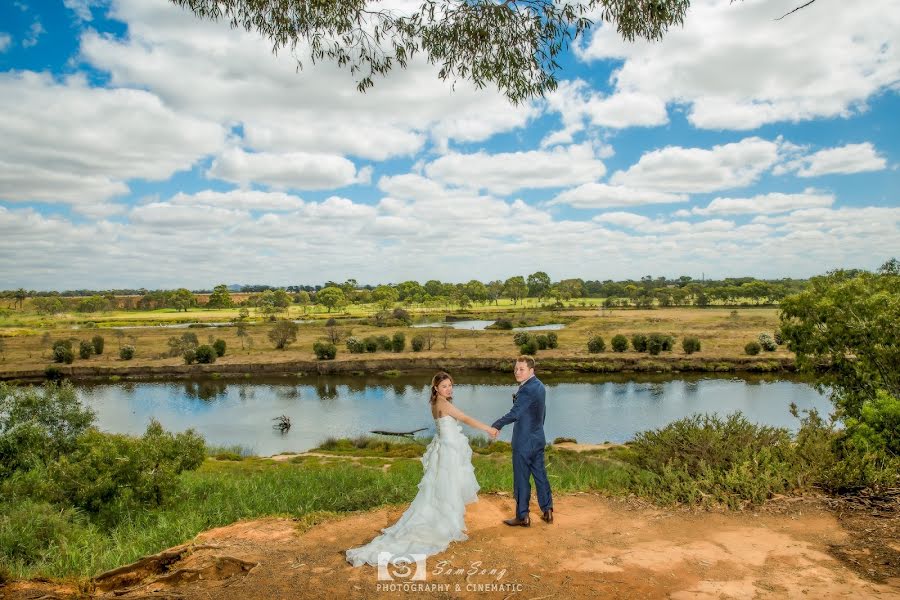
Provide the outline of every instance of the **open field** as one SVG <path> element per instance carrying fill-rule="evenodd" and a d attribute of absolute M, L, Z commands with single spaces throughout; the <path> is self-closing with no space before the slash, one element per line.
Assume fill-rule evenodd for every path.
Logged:
<path fill-rule="evenodd" d="M 365 315 L 337 314 L 338 352 L 335 361 L 316 362 L 312 344 L 330 335 L 325 323 L 328 314 L 303 315 L 298 308 L 291 309 L 290 318 L 311 320 L 300 324 L 297 341 L 283 350 L 277 350 L 267 336 L 272 323 L 252 315 L 247 338 L 239 339 L 235 326 L 174 328 L 146 324 L 149 318 L 159 324 L 184 323 L 224 323 L 237 316 L 236 309 L 105 313 L 90 315 L 96 327 L 84 328 L 83 315 L 79 325 L 71 314 L 52 319 L 26 314 L 6 318 L 0 331 L 4 338 L 5 351 L 0 359 L 0 371 L 6 379 L 44 370 L 51 363 L 50 346 L 54 340 L 71 338 L 77 351 L 78 340 L 88 340 L 95 335 L 105 336 L 105 354 L 84 359 L 76 358 L 72 365 L 57 365 L 64 373 L 101 375 L 105 373 L 120 375 L 147 369 L 158 375 L 170 369 L 174 375 L 196 370 L 235 372 L 254 366 L 274 371 L 282 364 L 286 369 L 337 370 L 381 371 L 396 368 L 430 367 L 437 361 L 452 361 L 457 367 L 470 360 L 475 368 L 493 368 L 519 353 L 511 331 L 491 330 L 475 331 L 444 328 L 380 327 L 358 322 Z M 572 307 L 564 310 L 523 309 L 504 305 L 465 312 L 412 313 L 413 318 L 439 320 L 448 314 L 467 319 L 507 317 L 515 323 L 566 323 L 566 328 L 557 331 L 559 348 L 539 351 L 537 360 L 547 368 L 586 370 L 586 362 L 601 370 L 681 369 L 712 370 L 768 370 L 791 363 L 792 354 L 783 348 L 754 357 L 745 356 L 744 345 L 763 332 L 773 333 L 778 328 L 778 311 L 774 308 L 667 308 L 644 310 L 628 310 Z M 220 337 L 227 342 L 227 353 L 213 365 L 185 365 L 181 356 L 167 357 L 169 337 L 195 332 L 201 344 Z M 675 336 L 675 350 L 654 356 L 630 350 L 618 354 L 609 348 L 612 335 L 659 332 Z M 404 352 L 348 353 L 344 344 L 345 337 L 390 336 L 399 331 L 407 336 Z M 702 350 L 688 357 L 679 344 L 684 336 L 698 336 Z M 415 335 L 432 336 L 432 349 L 413 353 L 410 342 Z M 607 350 L 597 354 L 588 353 L 586 340 L 595 335 L 603 336 Z M 132 361 L 119 360 L 119 344 L 134 344 L 137 354 Z M 110 327 L 126 322 L 128 317 L 146 326 Z"/>
<path fill-rule="evenodd" d="M 2 327 L 5 348 L 0 367 L 6 378 L 42 371 L 51 363 L 50 346 L 54 340 L 71 338 L 77 350 L 78 341 L 100 334 L 107 340 L 104 354 L 76 360 L 72 365 L 56 365 L 64 372 L 125 374 L 147 369 L 157 374 L 170 370 L 178 375 L 195 370 L 235 372 L 247 367 L 294 370 L 300 365 L 309 370 L 378 371 L 430 366 L 441 361 L 450 361 L 457 367 L 470 360 L 472 367 L 495 368 L 518 353 L 511 331 L 492 330 L 474 331 L 445 328 L 379 327 L 358 322 L 354 316 L 339 315 L 336 328 L 341 337 L 335 361 L 316 361 L 311 347 L 315 341 L 329 337 L 323 314 L 299 325 L 297 341 L 283 350 L 277 350 L 267 336 L 273 323 L 259 318 L 248 325 L 248 336 L 241 341 L 234 326 L 180 328 L 137 326 L 117 330 L 107 325 L 122 323 L 126 317 L 165 324 L 174 321 L 197 323 L 224 323 L 237 316 L 237 310 L 160 311 L 148 313 L 121 312 L 91 315 L 98 327 L 80 328 L 69 315 L 47 322 L 29 322 L 27 315 L 16 319 L 23 325 Z M 776 308 L 667 308 L 648 310 L 614 310 L 573 308 L 559 311 L 502 307 L 486 312 L 451 313 L 460 318 L 509 318 L 515 323 L 566 323 L 565 328 L 555 332 L 559 338 L 559 348 L 539 351 L 537 360 L 547 368 L 589 370 L 588 362 L 599 370 L 737 370 L 770 369 L 789 364 L 793 355 L 783 348 L 754 357 L 745 356 L 744 345 L 763 332 L 773 333 L 779 325 Z M 181 356 L 167 357 L 169 337 L 195 332 L 201 343 L 221 337 L 228 345 L 227 353 L 212 365 L 185 365 Z M 630 350 L 619 354 L 609 348 L 612 335 L 659 332 L 675 336 L 675 350 L 654 356 Z M 406 347 L 402 352 L 348 353 L 343 341 L 347 337 L 390 336 L 399 330 L 406 335 Z M 688 357 L 680 347 L 682 337 L 698 336 L 702 350 Z M 413 353 L 410 342 L 415 335 L 432 336 L 432 349 Z M 594 355 L 587 351 L 587 339 L 597 334 L 606 340 L 606 351 Z M 130 344 L 136 347 L 135 359 L 126 362 L 118 358 L 119 344 Z M 415 319 L 441 319 L 448 312 L 413 315 Z M 301 318 L 296 308 L 290 317 Z"/>

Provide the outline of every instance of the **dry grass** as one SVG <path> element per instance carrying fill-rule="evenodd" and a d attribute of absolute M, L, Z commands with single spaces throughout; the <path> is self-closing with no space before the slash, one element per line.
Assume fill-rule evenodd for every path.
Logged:
<path fill-rule="evenodd" d="M 539 352 L 540 359 L 634 357 L 639 355 L 631 351 L 620 355 L 611 351 L 609 342 L 612 335 L 659 332 L 676 336 L 675 350 L 667 356 L 684 356 L 679 341 L 685 336 L 696 336 L 701 340 L 702 350 L 695 357 L 712 360 L 744 357 L 743 346 L 763 332 L 773 333 L 778 325 L 777 308 L 738 309 L 735 317 L 732 308 L 668 308 L 649 310 L 621 310 L 575 309 L 557 312 L 537 311 L 529 314 L 535 317 L 572 317 L 577 318 L 558 332 L 559 348 Z M 327 336 L 322 323 L 300 324 L 298 340 L 284 351 L 276 350 L 266 336 L 272 325 L 263 322 L 251 324 L 243 349 L 234 327 L 175 329 L 150 326 L 124 330 L 127 336 L 121 341 L 136 346 L 136 357 L 126 364 L 134 367 L 184 364 L 181 357 L 166 357 L 168 339 L 188 331 L 195 333 L 202 343 L 207 343 L 208 337 L 225 339 L 228 347 L 226 355 L 218 359 L 217 364 L 266 364 L 313 360 L 312 343 Z M 370 359 L 411 358 L 508 358 L 518 353 L 510 331 L 486 331 L 448 330 L 445 349 L 443 329 L 430 330 L 434 337 L 432 350 L 412 353 L 410 341 L 414 335 L 427 335 L 429 330 L 405 327 L 378 327 L 349 324 L 338 327 L 345 336 L 392 335 L 396 330 L 406 333 L 406 350 L 399 354 L 388 352 L 349 354 L 341 341 L 336 361 L 362 361 Z M 50 341 L 67 338 L 87 340 L 98 334 L 104 336 L 107 345 L 104 354 L 84 360 L 76 358 L 74 366 L 120 366 L 124 364 L 118 357 L 119 342 L 111 328 L 72 329 L 66 319 L 59 319 L 52 328 L 0 328 L 0 335 L 4 336 L 5 351 L 0 360 L 0 371 L 6 372 L 42 369 L 51 363 L 49 345 L 43 339 L 48 332 Z M 607 351 L 598 355 L 587 353 L 586 342 L 591 335 L 600 335 L 607 341 Z M 227 321 L 224 311 L 211 311 L 206 316 L 208 321 Z M 763 354 L 770 358 L 790 357 L 792 353 L 780 348 L 777 352 Z M 184 319 L 185 313 L 152 313 L 154 317 L 174 315 Z M 146 319 L 148 313 L 121 313 Z M 190 320 L 198 320 L 203 313 L 188 313 Z"/>

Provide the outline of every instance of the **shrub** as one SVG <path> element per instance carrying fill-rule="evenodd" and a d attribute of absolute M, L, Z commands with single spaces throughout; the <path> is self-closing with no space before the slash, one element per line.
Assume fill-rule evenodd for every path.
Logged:
<path fill-rule="evenodd" d="M 412 350 L 415 352 L 421 352 L 424 348 L 426 344 L 426 340 L 424 336 L 420 335 L 417 335 L 412 338 L 411 343 Z"/>
<path fill-rule="evenodd" d="M 549 340 L 548 336 L 544 335 L 538 335 L 534 338 L 540 350 L 546 350 L 549 346 Z"/>
<path fill-rule="evenodd" d="M 646 352 L 647 350 L 648 339 L 646 335 L 642 334 L 634 334 L 631 340 L 632 348 L 637 352 Z"/>
<path fill-rule="evenodd" d="M 277 321 L 267 335 L 270 341 L 274 344 L 277 349 L 284 350 L 287 346 L 296 341 L 299 328 L 297 324 L 292 321 L 286 319 L 282 319 Z"/>
<path fill-rule="evenodd" d="M 91 340 L 93 347 L 95 355 L 102 355 L 104 350 L 105 342 L 104 338 L 99 335 L 95 335 Z"/>
<path fill-rule="evenodd" d="M 656 332 L 647 335 L 646 351 L 652 355 L 657 355 L 662 351 L 669 351 L 672 349 L 674 342 L 674 338 L 671 336 Z"/>
<path fill-rule="evenodd" d="M 398 307 L 393 310 L 392 317 L 397 320 L 401 321 L 407 325 L 410 325 L 412 322 L 409 312 L 404 309 Z"/>
<path fill-rule="evenodd" d="M 761 333 L 758 337 L 759 344 L 763 350 L 768 351 L 773 351 L 777 350 L 777 345 L 775 341 L 771 335 L 767 333 Z"/>
<path fill-rule="evenodd" d="M 539 348 L 536 340 L 533 336 L 529 336 L 524 343 L 519 346 L 520 353 L 522 354 L 534 356 L 537 352 Z"/>
<path fill-rule="evenodd" d="M 748 504 L 758 504 L 777 493 L 783 493 L 797 487 L 797 482 L 806 479 L 803 465 L 796 460 L 790 435 L 786 429 L 755 425 L 738 413 L 733 413 L 722 420 L 714 415 L 694 415 L 674 422 L 661 429 L 637 433 L 626 459 L 655 474 L 648 491 L 662 501 L 695 504 L 721 503 L 736 508 Z"/>
<path fill-rule="evenodd" d="M 183 356 L 187 350 L 195 350 L 199 344 L 199 340 L 195 332 L 186 332 L 179 336 L 170 336 L 167 342 L 169 348 L 168 355 L 172 357 L 177 356 Z"/>
<path fill-rule="evenodd" d="M 393 341 L 389 336 L 385 335 L 380 335 L 376 337 L 377 345 L 377 349 L 383 351 L 391 351 L 393 348 Z"/>
<path fill-rule="evenodd" d="M 63 375 L 62 371 L 58 368 L 53 366 L 49 366 L 45 368 L 45 378 L 50 381 L 58 381 L 62 379 Z"/>
<path fill-rule="evenodd" d="M 627 351 L 629 345 L 628 340 L 625 335 L 617 334 L 612 338 L 611 342 L 611 346 L 614 352 L 623 352 Z"/>
<path fill-rule="evenodd" d="M 352 336 L 347 338 L 346 342 L 345 342 L 348 352 L 355 354 L 358 353 L 364 353 L 366 350 L 366 346 L 363 340 Z"/>
<path fill-rule="evenodd" d="M 391 350 L 396 353 L 402 352 L 405 348 L 405 337 L 404 333 L 400 332 L 394 332 L 391 342 Z"/>
<path fill-rule="evenodd" d="M 196 363 L 196 351 L 192 349 L 189 349 L 184 351 L 183 357 L 185 364 L 190 365 Z"/>
<path fill-rule="evenodd" d="M 699 338 L 695 337 L 686 337 L 682 339 L 682 348 L 685 354 L 692 354 L 695 352 L 700 351 L 701 345 Z"/>
<path fill-rule="evenodd" d="M 93 353 L 94 349 L 93 344 L 87 341 L 83 340 L 79 342 L 79 355 L 81 359 L 89 359 Z"/>
<path fill-rule="evenodd" d="M 549 332 L 547 335 L 548 341 L 548 347 L 552 349 L 558 348 L 558 338 L 557 334 L 553 332 Z"/>
<path fill-rule="evenodd" d="M 337 353 L 337 349 L 336 345 L 330 342 L 316 341 L 313 345 L 313 350 L 319 360 L 331 360 L 335 358 Z"/>
<path fill-rule="evenodd" d="M 774 332 L 774 340 L 777 345 L 782 345 L 784 342 L 782 331 L 781 332 L 780 328 Z"/>
<path fill-rule="evenodd" d="M 130 360 L 134 358 L 135 354 L 135 347 L 132 345 L 123 345 L 120 349 L 119 353 L 120 359 L 125 360 Z"/>
<path fill-rule="evenodd" d="M 598 336 L 592 336 L 588 341 L 587 345 L 589 353 L 599 353 L 605 351 L 605 342 L 602 337 Z"/>
<path fill-rule="evenodd" d="M 375 352 L 379 349 L 378 339 L 374 336 L 370 336 L 364 339 L 364 344 L 366 352 Z"/>
<path fill-rule="evenodd" d="M 761 345 L 755 341 L 751 341 L 745 345 L 744 350 L 747 355 L 758 355 L 761 350 Z"/>
<path fill-rule="evenodd" d="M 220 357 L 225 355 L 227 346 L 226 341 L 220 338 L 213 342 L 212 346 L 215 350 L 217 356 Z"/>
<path fill-rule="evenodd" d="M 513 330 L 513 324 L 511 320 L 503 318 L 496 321 L 491 328 L 502 330 Z"/>
<path fill-rule="evenodd" d="M 196 359 L 199 364 L 210 364 L 215 363 L 217 355 L 216 349 L 212 346 L 204 344 L 196 348 Z"/>
<path fill-rule="evenodd" d="M 74 350 L 73 352 L 71 341 L 67 340 L 57 340 L 52 347 L 52 354 L 54 362 L 70 364 L 74 361 Z"/>
<path fill-rule="evenodd" d="M 529 341 L 533 336 L 532 334 L 526 331 L 519 331 L 514 334 L 513 339 L 514 343 L 518 346 L 522 345 Z"/>

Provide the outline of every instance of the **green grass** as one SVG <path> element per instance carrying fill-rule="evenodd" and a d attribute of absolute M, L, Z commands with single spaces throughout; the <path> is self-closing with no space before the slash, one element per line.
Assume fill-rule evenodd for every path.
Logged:
<path fill-rule="evenodd" d="M 208 460 L 196 471 L 182 474 L 182 491 L 164 508 L 129 512 L 118 515 L 118 523 L 108 527 L 81 514 L 49 515 L 56 537 L 39 556 L 9 559 L 9 548 L 1 548 L 7 559 L 0 559 L 0 569 L 6 569 L 13 578 L 55 577 L 88 577 L 189 540 L 202 531 L 242 520 L 274 515 L 297 518 L 308 524 L 325 515 L 338 515 L 412 501 L 422 474 L 420 459 L 399 457 L 389 461 L 372 457 L 358 462 L 338 459 L 287 461 L 282 462 L 247 456 L 240 460 Z M 573 453 L 551 451 L 548 455 L 548 470 L 555 493 L 596 490 L 617 493 L 626 492 L 633 468 L 601 456 L 579 456 Z M 508 454 L 496 452 L 488 455 L 475 454 L 473 462 L 482 493 L 512 490 L 512 469 Z M 0 515 L 0 544 L 11 545 L 29 516 L 13 514 L 15 510 Z M 29 515 L 34 513 L 34 507 L 21 507 Z"/>

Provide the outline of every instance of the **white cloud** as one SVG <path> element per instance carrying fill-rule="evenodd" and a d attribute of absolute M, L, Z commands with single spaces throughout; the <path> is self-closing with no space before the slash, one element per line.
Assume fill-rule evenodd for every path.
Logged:
<path fill-rule="evenodd" d="M 91 7 L 100 5 L 102 3 L 97 0 L 63 0 L 64 6 L 75 13 L 76 17 L 81 21 L 91 21 L 92 19 Z"/>
<path fill-rule="evenodd" d="M 267 192 L 248 190 L 234 190 L 227 192 L 218 192 L 210 190 L 206 190 L 193 194 L 178 193 L 168 201 L 173 205 L 191 205 L 208 206 L 240 210 L 273 211 L 288 211 L 300 209 L 304 203 L 302 199 L 294 195 L 281 192 Z"/>
<path fill-rule="evenodd" d="M 603 176 L 607 172 L 603 162 L 596 157 L 593 145 L 586 144 L 557 147 L 550 151 L 532 151 L 492 154 L 482 151 L 471 154 L 450 153 L 424 166 L 428 176 L 445 183 L 476 189 L 485 189 L 495 193 L 508 194 L 521 189 L 561 187 L 593 181 Z"/>
<path fill-rule="evenodd" d="M 150 93 L 138 90 L 92 88 L 79 76 L 57 83 L 50 75 L 30 72 L 0 72 L 0 140 L 0 167 L 3 171 L 0 198 L 72 202 L 84 210 L 93 197 L 101 204 L 111 197 L 129 191 L 122 181 L 132 179 L 165 180 L 177 171 L 188 170 L 203 156 L 218 150 L 224 143 L 224 129 L 217 124 L 174 113 Z"/>
<path fill-rule="evenodd" d="M 583 130 L 586 122 L 593 126 L 599 126 L 611 128 L 623 128 L 635 126 L 654 126 L 668 123 L 668 117 L 664 101 L 653 95 L 637 93 L 622 93 L 611 96 L 606 96 L 590 89 L 585 81 L 577 79 L 573 81 L 562 81 L 556 90 L 547 96 L 547 107 L 549 112 L 558 112 L 563 120 L 563 129 L 547 136 L 542 142 L 543 148 L 558 143 L 571 143 L 573 134 Z"/>
<path fill-rule="evenodd" d="M 239 184 L 246 187 L 255 182 L 281 189 L 321 190 L 342 187 L 358 183 L 368 183 L 372 169 L 362 169 L 358 172 L 353 162 L 340 156 L 300 152 L 277 154 L 264 152 L 256 153 L 248 153 L 238 148 L 230 148 L 216 158 L 207 172 L 207 176 Z"/>
<path fill-rule="evenodd" d="M 306 152 L 348 155 L 377 160 L 417 153 L 430 138 L 442 150 L 453 140 L 475 142 L 521 127 L 540 113 L 534 103 L 512 107 L 502 95 L 490 89 L 479 90 L 464 80 L 454 85 L 437 79 L 437 67 L 417 56 L 406 69 L 397 69 L 364 94 L 358 92 L 350 74 L 327 60 L 315 65 L 306 59 L 300 72 L 291 51 L 272 55 L 270 41 L 223 24 L 196 19 L 172 3 L 137 0 L 116 0 L 112 6 L 110 16 L 128 24 L 128 39 L 119 40 L 88 31 L 82 36 L 81 57 L 99 69 L 109 71 L 113 85 L 148 88 L 177 111 L 224 123 L 241 124 L 248 149 L 277 153 Z M 306 47 L 298 47 L 294 55 L 305 58 Z"/>
<path fill-rule="evenodd" d="M 0 33 L 0 52 L 4 52 L 10 47 L 12 39 L 10 35 L 6 33 Z"/>
<path fill-rule="evenodd" d="M 773 172 L 777 174 L 795 171 L 799 177 L 812 177 L 829 174 L 847 174 L 883 170 L 887 165 L 886 159 L 878 154 L 871 142 L 866 142 L 821 150 L 813 154 L 790 161 L 775 168 Z"/>
<path fill-rule="evenodd" d="M 556 196 L 550 203 L 551 205 L 560 204 L 565 204 L 578 208 L 587 209 L 632 206 L 651 204 L 685 202 L 689 197 L 685 194 L 676 194 L 644 189 L 636 189 L 618 185 L 611 185 L 600 183 L 588 183 L 565 191 Z"/>
<path fill-rule="evenodd" d="M 602 25 L 578 52 L 584 60 L 624 60 L 611 79 L 613 96 L 648 95 L 664 103 L 682 103 L 688 106 L 688 120 L 699 128 L 749 130 L 771 122 L 804 120 L 820 117 L 843 117 L 864 110 L 867 99 L 885 89 L 896 89 L 900 76 L 900 48 L 896 33 L 900 28 L 900 15 L 894 0 L 870 0 L 864 3 L 840 2 L 817 2 L 784 20 L 775 20 L 790 8 L 781 0 L 733 3 L 729 0 L 693 0 L 682 27 L 672 28 L 661 42 L 625 42 L 612 26 Z"/>
<path fill-rule="evenodd" d="M 671 146 L 645 153 L 638 162 L 627 170 L 615 172 L 609 180 L 613 184 L 678 193 L 702 193 L 747 186 L 753 183 L 779 159 L 779 142 L 768 141 L 757 137 L 750 137 L 735 143 L 715 146 L 711 149 Z"/>
<path fill-rule="evenodd" d="M 28 48 L 36 46 L 40 37 L 46 31 L 40 21 L 36 19 L 29 28 L 27 36 L 23 39 L 22 44 L 23 47 Z"/>
<path fill-rule="evenodd" d="M 787 212 L 800 209 L 822 207 L 829 207 L 834 203 L 835 199 L 833 195 L 820 193 L 813 189 L 807 189 L 803 193 L 797 194 L 773 193 L 759 195 L 749 198 L 728 198 L 718 197 L 714 199 L 704 208 L 696 207 L 691 210 L 691 214 L 704 215 L 764 214 Z"/>

